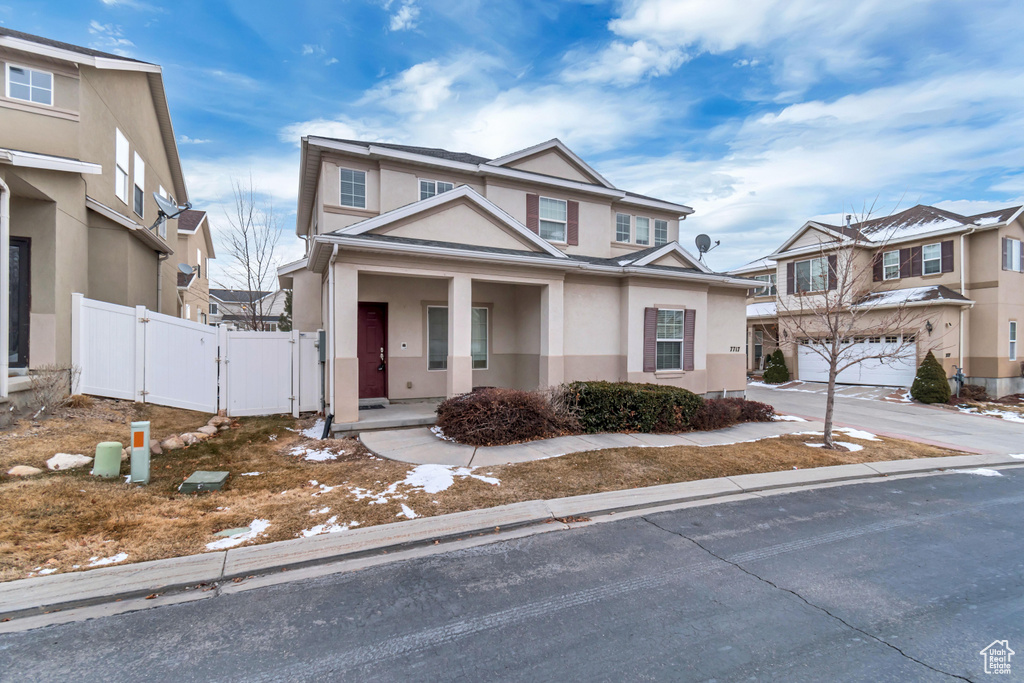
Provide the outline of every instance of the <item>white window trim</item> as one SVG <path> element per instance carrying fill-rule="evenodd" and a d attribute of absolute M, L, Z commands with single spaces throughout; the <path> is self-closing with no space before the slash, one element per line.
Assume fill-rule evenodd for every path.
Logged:
<path fill-rule="evenodd" d="M 120 129 L 115 128 L 115 172 L 114 177 L 115 189 L 115 196 L 123 203 L 127 206 L 129 198 L 129 188 L 131 184 L 130 165 L 131 154 L 130 143 L 128 139 Z M 121 167 L 118 151 L 118 144 L 123 139 L 125 148 L 125 166 Z M 118 172 L 124 172 L 124 180 L 118 188 Z"/>
<path fill-rule="evenodd" d="M 678 338 L 663 338 L 658 335 L 657 328 L 657 317 L 655 321 L 655 372 L 679 372 L 683 371 L 685 351 L 685 313 L 686 309 L 678 309 L 658 308 L 658 313 L 665 311 L 672 311 L 682 313 L 683 317 L 683 336 Z M 659 342 L 678 342 L 680 350 L 679 359 L 679 367 L 667 368 L 662 368 L 658 367 L 658 358 L 657 347 Z"/>
<path fill-rule="evenodd" d="M 219 314 L 219 308 L 217 302 L 210 302 L 209 307 L 210 308 L 209 312 L 210 316 Z"/>
<path fill-rule="evenodd" d="M 650 217 L 642 216 L 635 216 L 633 221 L 634 225 L 634 232 L 635 244 L 645 246 L 651 246 L 652 230 L 652 220 Z M 642 219 L 647 221 L 647 240 L 642 242 L 640 240 L 640 232 L 639 221 Z"/>
<path fill-rule="evenodd" d="M 669 242 L 669 221 L 662 219 L 653 219 L 653 244 L 656 246 L 662 246 Z M 658 241 L 658 223 L 663 223 L 665 227 L 664 231 L 665 235 L 665 239 L 662 243 Z"/>
<path fill-rule="evenodd" d="M 486 365 L 483 367 L 472 367 L 472 348 L 471 351 L 471 370 L 475 371 L 480 370 L 489 370 L 491 332 L 492 324 L 490 307 L 486 306 L 471 306 L 472 310 L 482 310 L 486 311 Z M 428 372 L 444 372 L 448 371 L 446 358 L 445 362 L 447 367 L 441 368 L 430 368 L 430 353 L 429 344 L 430 340 L 429 319 L 429 313 L 430 309 L 438 309 L 443 310 L 447 313 L 448 305 L 428 305 L 426 318 L 427 334 L 426 356 Z M 470 333 L 472 338 L 472 317 L 470 321 L 471 327 Z M 447 315 L 445 316 L 447 333 Z"/>
<path fill-rule="evenodd" d="M 828 291 L 828 257 L 815 257 L 808 259 L 802 259 L 794 263 L 794 285 L 795 293 L 803 294 L 818 293 Z M 797 270 L 800 263 L 807 263 L 811 264 L 815 261 L 820 261 L 824 262 L 823 266 L 822 287 L 819 289 L 812 289 L 814 282 L 813 266 L 809 265 L 808 290 L 799 290 L 799 276 Z"/>
<path fill-rule="evenodd" d="M 614 224 L 614 239 L 615 243 L 628 244 L 631 242 L 633 234 L 633 230 L 632 226 L 633 218 L 631 214 L 616 212 Z M 618 226 L 618 220 L 619 216 L 625 216 L 628 220 L 628 233 L 625 240 L 619 239 Z"/>
<path fill-rule="evenodd" d="M 430 368 L 430 309 L 441 309 L 447 311 L 448 305 L 427 305 L 427 313 L 425 321 L 426 325 L 426 344 L 425 353 L 427 369 L 428 372 L 447 372 L 447 353 L 445 357 L 445 367 L 441 368 Z M 445 339 L 447 345 L 447 314 L 446 317 L 446 332 Z"/>
<path fill-rule="evenodd" d="M 1017 348 L 1018 336 L 1018 326 L 1017 321 L 1009 321 L 1009 361 L 1016 361 L 1018 356 Z"/>
<path fill-rule="evenodd" d="M 136 150 L 134 157 L 134 167 L 132 177 L 132 182 L 131 205 L 133 210 L 140 218 L 144 218 L 145 210 L 145 162 Z M 136 208 L 135 203 L 135 188 L 141 190 L 142 199 L 140 207 Z"/>
<path fill-rule="evenodd" d="M 941 243 L 933 243 L 921 246 L 922 262 L 921 272 L 922 276 L 929 275 L 936 275 L 942 273 L 942 250 Z M 924 256 L 924 250 L 928 247 L 938 247 L 939 254 L 937 258 L 926 259 Z M 926 264 L 929 262 L 934 262 L 938 261 L 938 270 L 931 273 L 927 272 Z"/>
<path fill-rule="evenodd" d="M 754 296 L 777 296 L 777 273 L 771 273 L 767 274 L 754 276 L 753 279 L 767 283 L 762 287 L 755 288 L 754 292 Z"/>
<path fill-rule="evenodd" d="M 538 199 L 538 235 L 540 235 L 542 222 L 556 223 L 560 223 L 564 225 L 564 232 L 565 238 L 561 240 L 545 238 L 541 234 L 541 237 L 550 243 L 568 245 L 568 201 L 563 199 L 548 197 L 541 195 Z M 540 217 L 540 202 L 545 199 L 552 201 L 560 202 L 566 206 L 566 221 L 559 221 Z"/>
<path fill-rule="evenodd" d="M 53 108 L 55 100 L 55 77 L 53 72 L 47 71 L 40 69 L 19 64 L 7 63 L 5 66 L 5 97 L 9 99 L 37 106 Z M 29 99 L 25 100 L 15 97 L 10 94 L 10 86 L 11 84 L 10 71 L 12 67 L 26 70 L 26 71 L 46 74 L 50 76 L 50 104 L 36 102 L 31 99 L 31 92 L 32 86 L 30 85 Z M 31 73 L 29 77 L 31 84 Z"/>
<path fill-rule="evenodd" d="M 418 182 L 417 185 L 420 201 L 431 198 L 429 197 L 423 197 L 423 192 L 422 183 L 428 183 L 432 184 L 434 189 L 431 197 L 453 190 L 456 186 L 453 182 L 424 178 L 417 178 Z M 441 191 L 437 190 L 439 184 L 449 185 L 448 189 Z"/>
<path fill-rule="evenodd" d="M 367 191 L 367 171 L 361 169 L 357 169 L 344 167 L 339 167 L 339 204 L 344 207 L 350 208 L 363 209 L 367 209 L 367 199 L 366 195 Z M 361 206 L 350 204 L 345 204 L 343 200 L 343 194 L 341 190 L 342 181 L 341 174 L 342 171 L 346 171 L 363 174 L 363 201 Z"/>
<path fill-rule="evenodd" d="M 1022 240 L 1010 237 L 1007 238 L 1010 248 L 1010 253 L 1009 270 L 1012 272 L 1024 272 L 1024 260 L 1021 256 L 1021 244 Z"/>
<path fill-rule="evenodd" d="M 883 253 L 882 258 L 883 281 L 900 279 L 900 271 L 899 250 L 891 250 Z M 896 258 L 896 264 L 885 264 L 885 258 L 890 254 L 894 254 Z M 891 277 L 888 276 L 886 269 L 894 266 L 895 266 L 895 275 Z"/>

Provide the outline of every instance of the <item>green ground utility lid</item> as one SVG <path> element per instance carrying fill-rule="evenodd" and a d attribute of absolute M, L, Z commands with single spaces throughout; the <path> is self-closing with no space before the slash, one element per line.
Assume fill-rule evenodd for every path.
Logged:
<path fill-rule="evenodd" d="M 199 493 L 199 492 L 220 490 L 229 476 L 229 472 L 205 471 L 196 471 L 185 480 L 179 487 L 179 492 L 186 493 Z"/>

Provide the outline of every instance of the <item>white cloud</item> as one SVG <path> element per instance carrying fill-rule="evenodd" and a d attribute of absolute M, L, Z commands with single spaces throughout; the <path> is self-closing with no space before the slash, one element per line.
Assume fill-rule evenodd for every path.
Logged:
<path fill-rule="evenodd" d="M 151 11 L 151 12 L 160 11 L 162 12 L 163 10 L 148 3 L 142 2 L 138 0 L 101 0 L 102 4 L 108 7 L 125 7 L 138 10 Z"/>
<path fill-rule="evenodd" d="M 390 18 L 389 29 L 394 32 L 406 30 L 410 30 L 415 28 L 420 14 L 420 9 L 416 4 L 415 0 L 403 0 L 397 11 Z M 391 6 L 389 1 L 388 6 Z"/>
<path fill-rule="evenodd" d="M 389 109 L 411 113 L 419 113 L 433 111 L 452 96 L 451 88 L 457 79 L 461 78 L 474 69 L 473 59 L 462 59 L 443 65 L 435 60 L 417 64 L 404 71 L 395 78 L 367 92 L 362 102 L 380 102 Z"/>
<path fill-rule="evenodd" d="M 204 144 L 211 142 L 211 139 L 203 139 L 193 138 L 186 135 L 178 135 L 178 144 L 191 144 L 193 145 Z"/>
<path fill-rule="evenodd" d="M 91 20 L 89 26 L 89 33 L 95 37 L 90 46 L 96 49 L 108 51 L 121 56 L 131 56 L 130 48 L 136 47 L 132 41 L 124 37 L 123 31 L 120 26 L 112 24 L 103 24 L 95 20 Z"/>
<path fill-rule="evenodd" d="M 301 49 L 301 53 L 303 56 L 316 55 L 323 56 L 326 52 L 324 47 L 318 44 L 304 44 Z"/>
<path fill-rule="evenodd" d="M 595 55 L 577 52 L 570 52 L 564 57 L 570 64 L 563 73 L 563 78 L 571 82 L 611 83 L 622 86 L 632 85 L 646 78 L 667 75 L 680 66 L 688 58 L 681 50 L 674 48 L 667 49 L 643 40 L 637 40 L 631 44 L 615 41 Z"/>
<path fill-rule="evenodd" d="M 334 64 L 339 63 L 339 59 L 334 57 L 333 57 L 326 59 L 324 63 L 327 67 Z"/>

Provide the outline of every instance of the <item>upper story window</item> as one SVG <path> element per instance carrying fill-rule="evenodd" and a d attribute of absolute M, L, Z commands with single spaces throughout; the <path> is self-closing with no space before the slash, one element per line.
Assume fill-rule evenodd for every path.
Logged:
<path fill-rule="evenodd" d="M 139 154 L 135 152 L 134 159 L 134 177 L 133 208 L 134 212 L 140 217 L 144 217 L 145 183 L 145 164 Z"/>
<path fill-rule="evenodd" d="M 342 206 L 347 206 L 357 208 L 366 208 L 366 173 L 362 171 L 347 169 L 340 169 L 340 202 Z"/>
<path fill-rule="evenodd" d="M 635 218 L 636 236 L 636 243 L 639 245 L 650 245 L 650 219 L 646 217 L 636 216 Z"/>
<path fill-rule="evenodd" d="M 209 305 L 209 314 L 212 315 L 218 315 L 218 304 L 214 302 L 210 302 Z"/>
<path fill-rule="evenodd" d="M 1017 239 L 1004 237 L 1002 241 L 1002 269 L 1020 272 L 1024 271 L 1024 243 Z"/>
<path fill-rule="evenodd" d="M 567 202 L 563 200 L 539 197 L 539 235 L 546 240 L 558 242 L 565 242 L 567 238 Z"/>
<path fill-rule="evenodd" d="M 660 246 L 668 243 L 668 221 L 657 219 L 654 222 L 654 246 Z"/>
<path fill-rule="evenodd" d="M 616 224 L 615 241 L 629 243 L 631 238 L 631 216 L 628 214 L 616 213 Z"/>
<path fill-rule="evenodd" d="M 754 289 L 754 296 L 775 296 L 777 293 L 777 273 L 770 273 L 772 274 L 756 275 L 753 279 L 767 283 L 765 285 Z"/>
<path fill-rule="evenodd" d="M 425 180 L 419 180 L 420 194 L 420 200 L 424 200 L 442 193 L 452 190 L 454 187 L 453 183 L 441 181 Z"/>
<path fill-rule="evenodd" d="M 922 257 L 923 269 L 922 271 L 924 275 L 937 274 L 942 272 L 942 251 L 941 244 L 936 243 L 922 246 Z"/>
<path fill-rule="evenodd" d="M 817 292 L 826 290 L 828 270 L 828 260 L 826 256 L 812 259 L 795 262 L 795 292 Z"/>
<path fill-rule="evenodd" d="M 883 253 L 883 280 L 900 279 L 899 250 L 894 250 Z"/>
<path fill-rule="evenodd" d="M 6 88 L 6 96 L 10 98 L 48 106 L 53 106 L 53 77 L 51 73 L 8 64 L 7 69 Z"/>
<path fill-rule="evenodd" d="M 115 194 L 119 200 L 126 204 L 128 203 L 128 192 L 129 190 L 128 177 L 130 155 L 129 148 L 129 143 L 127 139 L 119 129 L 115 129 Z"/>

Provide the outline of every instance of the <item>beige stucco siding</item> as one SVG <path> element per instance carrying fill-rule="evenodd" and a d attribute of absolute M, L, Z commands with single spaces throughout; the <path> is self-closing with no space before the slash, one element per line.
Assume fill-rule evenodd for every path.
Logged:
<path fill-rule="evenodd" d="M 552 176 L 585 183 L 592 183 L 596 181 L 569 159 L 556 150 L 546 150 L 539 153 L 519 159 L 506 165 L 510 168 Z"/>
<path fill-rule="evenodd" d="M 469 201 L 464 199 L 452 204 L 444 204 L 431 211 L 418 214 L 413 217 L 393 223 L 372 232 L 400 237 L 448 242 L 488 247 L 541 252 L 541 248 L 510 227 L 500 222 Z"/>

